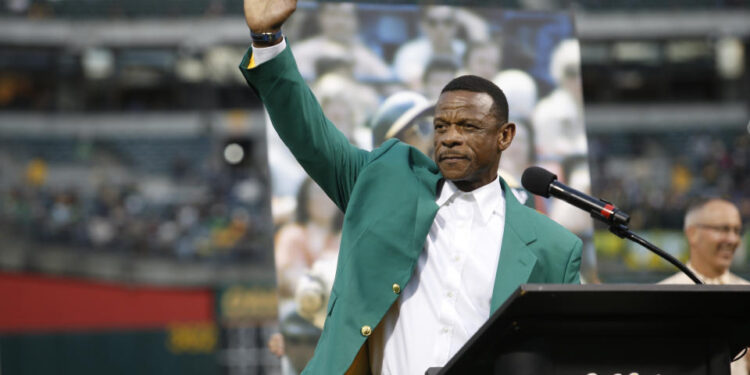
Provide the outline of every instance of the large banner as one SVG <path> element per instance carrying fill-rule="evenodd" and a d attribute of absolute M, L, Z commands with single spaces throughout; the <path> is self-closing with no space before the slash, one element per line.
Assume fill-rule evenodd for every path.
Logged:
<path fill-rule="evenodd" d="M 532 197 L 519 186 L 522 172 L 530 165 L 541 165 L 556 173 L 561 181 L 583 191 L 590 189 L 580 76 L 580 54 L 571 14 L 510 11 L 488 7 L 477 8 L 442 6 L 386 5 L 339 3 L 300 3 L 297 11 L 285 26 L 285 33 L 301 72 L 317 97 L 327 117 L 356 145 L 365 149 L 375 148 L 387 139 L 395 137 L 418 148 L 429 156 L 432 152 L 432 116 L 434 105 L 443 86 L 454 77 L 465 74 L 477 75 L 493 81 L 503 89 L 509 101 L 510 120 L 517 124 L 516 139 L 501 158 L 500 174 L 514 189 L 519 200 L 547 214 L 586 240 L 585 280 L 597 282 L 591 237 L 592 223 L 588 215 L 555 202 Z M 328 298 L 334 277 L 343 215 L 318 186 L 305 174 L 269 125 L 267 133 L 272 190 L 272 211 L 276 230 L 274 240 L 280 311 L 280 335 L 271 343 L 275 351 L 286 353 L 282 363 L 285 374 L 299 373 L 310 357 L 323 326 Z"/>

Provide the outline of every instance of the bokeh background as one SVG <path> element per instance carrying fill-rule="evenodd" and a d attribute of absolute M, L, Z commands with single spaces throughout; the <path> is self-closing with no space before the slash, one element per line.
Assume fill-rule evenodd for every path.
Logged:
<path fill-rule="evenodd" d="M 284 224 L 295 220 L 301 181 L 290 164 L 283 175 L 267 169 L 275 144 L 260 103 L 244 83 L 237 66 L 249 43 L 240 0 L 125 1 L 111 0 L 5 0 L 0 5 L 0 370 L 3 374 L 170 373 L 275 374 L 282 372 L 281 362 L 266 350 L 267 339 L 280 330 L 273 244 Z M 686 203 L 694 195 L 713 193 L 729 196 L 740 208 L 745 224 L 750 217 L 750 21 L 750 5 L 740 0 L 683 1 L 657 0 L 575 1 L 521 0 L 494 2 L 452 2 L 489 20 L 484 31 L 501 45 L 498 70 L 523 69 L 534 79 L 537 102 L 553 93 L 558 85 L 548 67 L 553 49 L 565 38 L 578 35 L 587 148 L 583 158 L 564 160 L 539 154 L 538 161 L 564 177 L 571 167 L 588 164 L 591 192 L 616 204 L 631 215 L 631 228 L 682 260 L 688 256 L 680 228 Z M 321 99 L 348 85 L 366 83 L 374 91 L 358 90 L 348 108 L 366 108 L 360 113 L 347 113 L 338 100 L 321 100 L 328 115 L 351 131 L 352 141 L 366 148 L 373 146 L 368 121 L 388 97 L 404 87 L 433 99 L 428 83 L 396 69 L 398 47 L 421 36 L 419 6 L 401 1 L 356 5 L 357 28 L 368 65 L 357 70 L 352 52 L 336 55 L 335 47 L 305 74 Z M 675 271 L 663 260 L 596 227 L 591 234 L 595 257 L 588 259 L 590 278 L 607 283 L 654 283 Z M 343 30 L 352 23 L 336 23 L 336 14 L 321 22 L 318 3 L 302 3 L 286 31 L 294 49 L 332 25 Z M 750 264 L 746 254 L 750 239 L 746 230 L 732 270 L 748 279 Z M 481 39 L 482 27 L 458 32 L 467 49 Z M 435 62 L 437 69 L 466 68 L 465 49 L 458 60 Z M 323 75 L 341 73 L 356 74 L 354 82 Z M 553 215 L 550 202 L 537 201 L 538 207 Z M 513 27 L 515 20 L 522 24 L 536 23 L 534 28 Z"/>

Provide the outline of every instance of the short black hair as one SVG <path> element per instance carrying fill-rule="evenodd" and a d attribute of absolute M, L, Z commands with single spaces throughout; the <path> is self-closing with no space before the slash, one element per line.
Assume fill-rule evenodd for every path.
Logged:
<path fill-rule="evenodd" d="M 441 92 L 441 94 L 450 91 L 468 91 L 480 93 L 487 93 L 493 100 L 493 105 L 492 110 L 494 110 L 496 118 L 499 120 L 501 125 L 508 120 L 508 103 L 505 95 L 499 87 L 489 80 L 473 75 L 464 75 L 455 78 L 446 85 Z"/>

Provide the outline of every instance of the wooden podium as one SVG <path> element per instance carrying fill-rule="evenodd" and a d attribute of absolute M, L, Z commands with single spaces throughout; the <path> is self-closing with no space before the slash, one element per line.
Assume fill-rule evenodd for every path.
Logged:
<path fill-rule="evenodd" d="M 729 375 L 730 360 L 750 345 L 750 286 L 667 285 L 572 285 L 527 284 L 519 288 L 444 367 L 427 369 L 427 375 L 468 374 L 540 375 L 631 375 Z"/>

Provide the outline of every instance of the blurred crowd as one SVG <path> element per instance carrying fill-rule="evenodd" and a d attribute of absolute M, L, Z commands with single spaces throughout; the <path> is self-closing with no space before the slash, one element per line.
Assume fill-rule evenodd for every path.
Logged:
<path fill-rule="evenodd" d="M 242 0 L 168 0 L 157 2 L 142 0 L 132 0 L 128 1 L 116 0 L 6 0 L 0 3 L 0 13 L 32 17 L 109 17 L 114 18 L 158 15 L 164 17 L 219 16 L 233 14 L 235 10 L 241 9 Z M 709 9 L 721 7 L 730 8 L 741 8 L 744 4 L 742 0 L 691 1 L 675 3 L 671 0 L 615 0 L 604 2 L 596 0 L 576 0 L 575 6 L 591 11 L 616 9 L 659 10 L 676 8 L 685 9 Z M 540 10 L 565 10 L 571 3 L 561 0 L 510 0 L 503 2 L 503 6 L 517 9 Z"/>
<path fill-rule="evenodd" d="M 737 205 L 744 222 L 750 221 L 750 136 L 744 128 L 738 128 L 734 131 L 720 132 L 685 132 L 656 135 L 645 137 L 641 134 L 601 134 L 589 137 L 592 183 L 598 195 L 614 202 L 631 215 L 631 227 L 635 229 L 682 229 L 684 211 L 692 198 L 708 195 L 723 196 Z"/>
<path fill-rule="evenodd" d="M 67 17 L 101 17 L 117 18 L 149 16 L 159 15 L 164 17 L 217 16 L 226 14 L 227 7 L 241 10 L 241 1 L 231 0 L 204 0 L 182 1 L 167 1 L 159 2 L 104 0 L 90 1 L 68 0 L 5 0 L 0 8 L 6 14 L 36 18 Z"/>
<path fill-rule="evenodd" d="M 320 3 L 316 8 L 294 14 L 285 30 L 290 45 L 303 76 L 308 81 L 330 120 L 356 145 L 369 150 L 384 140 L 383 134 L 373 134 L 377 123 L 382 121 L 383 114 L 377 114 L 389 97 L 405 91 L 419 94 L 429 103 L 435 103 L 442 87 L 451 79 L 461 74 L 473 74 L 492 80 L 505 90 L 509 102 L 511 119 L 520 126 L 519 136 L 504 168 L 518 181 L 525 166 L 535 162 L 549 162 L 559 172 L 564 159 L 572 155 L 585 155 L 587 150 L 582 111 L 583 107 L 580 78 L 580 53 L 577 41 L 572 38 L 572 24 L 568 18 L 552 14 L 537 17 L 532 24 L 525 21 L 523 14 L 494 10 L 481 14 L 469 8 L 442 6 L 419 7 L 417 12 L 382 11 L 374 17 L 363 18 L 363 11 L 354 4 L 340 3 Z M 299 186 L 303 177 L 301 173 L 290 183 L 275 183 L 274 195 L 292 196 L 295 191 L 288 186 Z M 432 136 L 429 127 L 420 128 L 421 137 L 429 141 Z M 278 143 L 272 135 L 269 141 L 272 149 Z M 422 151 L 429 155 L 431 151 L 426 145 Z"/>
<path fill-rule="evenodd" d="M 374 139 L 373 129 L 376 122 L 392 123 L 392 109 L 380 111 L 387 99 L 406 90 L 419 98 L 420 110 L 426 110 L 449 80 L 460 74 L 475 74 L 497 82 L 507 92 L 512 120 L 519 124 L 518 138 L 504 160 L 504 177 L 517 185 L 525 165 L 543 162 L 560 173 L 565 158 L 587 152 L 583 127 L 578 44 L 572 39 L 572 23 L 567 15 L 552 14 L 527 16 L 520 12 L 491 9 L 481 13 L 469 8 L 440 6 L 366 7 L 348 3 L 300 3 L 300 8 L 284 29 L 304 77 L 308 81 L 328 117 L 355 145 L 370 150 L 386 138 Z M 267 181 L 262 176 L 244 183 L 222 168 L 201 166 L 200 156 L 173 169 L 199 177 L 188 185 L 171 172 L 156 183 L 147 165 L 127 165 L 119 178 L 112 173 L 95 181 L 80 179 L 87 188 L 70 188 L 49 177 L 3 185 L 3 220 L 33 240 L 86 248 L 129 249 L 184 258 L 232 258 L 243 253 L 242 246 L 268 250 L 271 236 L 276 238 L 276 256 L 279 275 L 299 275 L 315 268 L 315 261 L 328 250 L 335 250 L 337 227 L 329 218 L 299 217 L 306 176 L 270 128 L 267 135 L 274 224 L 263 225 L 263 212 L 256 207 L 268 197 L 258 193 L 250 203 L 236 199 L 239 191 L 256 190 Z M 0 75 L 0 107 L 17 110 L 130 110 L 227 108 L 248 107 L 259 104 L 241 84 L 237 65 L 245 46 L 212 46 L 204 51 L 184 46 L 151 49 L 98 47 L 80 49 L 79 54 L 54 50 L 32 53 L 9 47 L 7 56 L 24 56 L 31 59 Z M 60 164 L 53 157 L 11 159 L 17 168 L 48 170 L 50 176 L 59 176 Z M 47 2 L 12 0 L 5 5 L 19 14 L 41 7 L 62 10 L 74 6 L 71 1 Z M 402 128 L 410 133 L 409 141 L 430 155 L 432 132 L 428 121 L 420 121 L 424 126 Z M 287 282 L 281 299 L 291 299 L 297 283 Z M 228 88 L 216 95 L 191 98 L 190 93 L 204 94 L 216 87 Z M 118 5 L 122 2 L 97 2 L 91 6 Z M 80 169 L 88 169 L 87 163 L 73 162 Z M 164 199 L 185 194 L 187 199 Z M 300 247 L 307 240 L 314 243 Z"/>
<path fill-rule="evenodd" d="M 31 247 L 48 247 L 78 252 L 98 251 L 133 256 L 154 256 L 173 260 L 248 261 L 267 260 L 271 241 L 270 213 L 266 202 L 268 198 L 262 171 L 247 171 L 236 173 L 218 163 L 209 163 L 216 157 L 209 152 L 196 154 L 197 165 L 187 167 L 179 155 L 171 155 L 168 170 L 149 173 L 137 164 L 127 163 L 117 155 L 94 150 L 90 158 L 64 161 L 0 153 L 0 175 L 4 181 L 0 185 L 0 226 L 5 240 L 26 243 Z M 157 141 L 153 147 L 160 147 Z"/>

